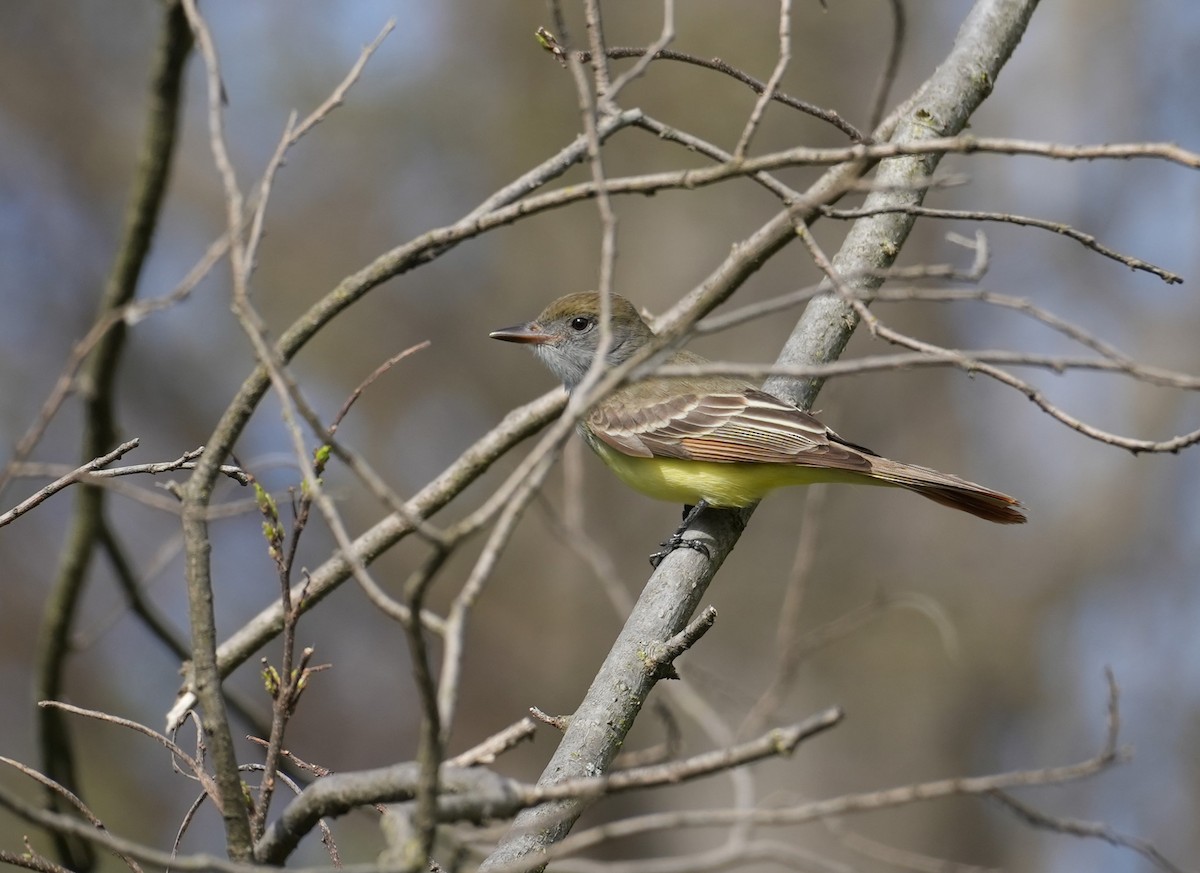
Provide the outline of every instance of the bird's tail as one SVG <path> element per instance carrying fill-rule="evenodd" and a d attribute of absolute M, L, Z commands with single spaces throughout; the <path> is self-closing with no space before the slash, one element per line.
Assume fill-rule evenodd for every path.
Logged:
<path fill-rule="evenodd" d="M 1002 493 L 932 469 L 900 463 L 876 456 L 871 458 L 872 476 L 886 483 L 910 490 L 939 503 L 996 523 L 1007 524 L 1025 523 L 1027 519 L 1021 504 L 1014 498 Z"/>

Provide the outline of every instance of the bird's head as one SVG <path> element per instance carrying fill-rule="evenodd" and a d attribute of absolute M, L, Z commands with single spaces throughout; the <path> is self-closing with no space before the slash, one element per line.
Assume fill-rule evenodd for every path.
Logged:
<path fill-rule="evenodd" d="M 598 348 L 600 336 L 601 300 L 597 292 L 582 292 L 564 296 L 550 303 L 533 321 L 491 332 L 490 338 L 526 344 L 569 390 L 573 390 L 587 372 Z M 612 342 L 605 359 L 609 366 L 616 366 L 624 361 L 653 336 L 651 329 L 628 300 L 615 294 L 611 296 Z"/>

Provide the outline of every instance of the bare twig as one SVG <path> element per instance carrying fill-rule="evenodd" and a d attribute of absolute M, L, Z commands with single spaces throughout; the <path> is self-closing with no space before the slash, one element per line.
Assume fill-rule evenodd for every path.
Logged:
<path fill-rule="evenodd" d="M 441 781 L 445 791 L 439 799 L 437 814 L 441 821 L 476 820 L 499 817 L 536 804 L 569 798 L 597 798 L 617 793 L 679 783 L 719 773 L 767 758 L 790 755 L 800 743 L 835 726 L 842 718 L 840 710 L 830 708 L 796 725 L 774 730 L 755 740 L 670 763 L 632 769 L 606 775 L 597 768 L 588 776 L 551 785 L 531 786 L 509 781 L 482 769 L 442 768 Z M 290 804 L 256 846 L 256 856 L 268 863 L 281 863 L 322 815 L 336 815 L 367 804 L 408 801 L 419 795 L 420 767 L 412 762 L 370 771 L 338 774 L 315 782 Z"/>
<path fill-rule="evenodd" d="M 25 837 L 25 850 L 20 854 L 6 850 L 0 850 L 0 862 L 16 867 L 24 868 L 42 873 L 73 873 L 69 869 L 54 862 L 34 850 L 27 836 Z"/>
<path fill-rule="evenodd" d="M 610 101 L 615 101 L 625 86 L 642 75 L 651 63 L 675 38 L 675 0 L 662 0 L 663 10 L 663 22 L 660 34 L 654 43 L 648 47 L 632 66 L 611 83 L 608 89 L 607 96 Z"/>
<path fill-rule="evenodd" d="M 967 355 L 910 337 L 884 325 L 860 301 L 855 307 L 872 333 L 889 342 L 929 355 L 939 357 L 970 372 L 979 372 L 1017 390 L 1050 416 L 1070 428 L 1094 440 L 1126 449 L 1135 454 L 1146 452 L 1173 453 L 1200 442 L 1200 429 L 1163 440 L 1148 440 L 1125 437 L 1091 425 L 1072 415 L 1048 400 L 1044 393 L 1031 384 L 992 364 L 979 360 L 973 362 Z M 1125 371 L 1125 367 L 1116 364 L 1111 368 Z M 1110 368 L 1101 364 L 1096 369 Z"/>
<path fill-rule="evenodd" d="M 755 104 L 733 151 L 734 160 L 740 161 L 744 159 L 750 143 L 760 123 L 767 106 L 771 101 L 790 63 L 791 57 L 791 4 L 790 0 L 779 0 L 779 16 L 778 33 L 779 45 L 777 62 L 767 83 Z"/>
<path fill-rule="evenodd" d="M 1130 255 L 1125 255 L 1099 243 L 1094 236 L 1078 230 L 1066 224 L 1017 214 L 970 210 L 939 209 L 921 206 L 882 206 L 870 210 L 823 208 L 822 213 L 831 218 L 852 219 L 872 215 L 899 212 L 925 217 L 970 221 L 985 221 L 1007 223 L 1044 229 L 1076 241 L 1093 251 L 1135 270 L 1147 272 L 1158 277 L 1168 284 L 1176 284 L 1184 282 L 1182 276 Z"/>
<path fill-rule="evenodd" d="M 1067 144 L 1000 138 L 961 136 L 863 144 L 832 148 L 798 147 L 737 161 L 726 162 L 710 167 L 649 173 L 633 177 L 615 177 L 607 179 L 606 188 L 612 194 L 636 193 L 650 194 L 669 189 L 686 189 L 710 185 L 730 179 L 796 166 L 829 166 L 860 161 L 872 162 L 906 156 L 985 153 L 990 154 L 1027 155 L 1066 161 L 1122 160 L 1137 159 L 1166 161 L 1190 169 L 1200 168 L 1200 154 L 1171 143 Z M 486 226 L 509 222 L 524 215 L 595 195 L 595 189 L 586 182 L 533 197 L 512 206 L 496 210 L 486 218 Z M 635 123 L 643 117 L 640 113 L 630 113 L 627 123 Z M 902 182 L 906 190 L 913 189 L 913 179 Z M 908 207 L 889 211 L 906 212 Z M 884 190 L 873 185 L 871 190 Z"/>
<path fill-rule="evenodd" d="M 150 463 L 89 472 L 86 478 L 90 480 L 132 475 L 147 474 L 155 475 L 178 470 L 194 469 L 194 460 L 204 453 L 204 446 L 185 453 L 173 461 Z M 242 469 L 233 465 L 220 465 L 218 469 L 223 474 L 242 485 L 248 485 L 252 478 Z"/>
<path fill-rule="evenodd" d="M 208 576 L 206 561 L 196 559 L 201 553 L 206 556 L 210 547 L 205 523 L 200 511 L 205 501 L 196 492 L 185 488 L 183 495 L 183 528 L 189 559 L 187 563 L 189 614 L 192 636 L 192 681 L 203 713 L 204 731 L 208 739 L 215 771 L 216 793 L 213 800 L 224 822 L 227 852 L 234 860 L 246 860 L 252 857 L 253 844 L 247 810 L 242 801 L 242 790 L 235 751 L 216 664 L 216 633 L 211 580 Z M 211 151 L 224 188 L 230 244 L 229 255 L 235 288 L 248 271 L 245 249 L 241 241 L 243 226 L 243 198 L 224 142 L 223 85 L 218 57 L 210 31 L 193 0 L 181 0 L 204 62 L 208 95 L 208 119 Z M 213 468 L 223 460 L 224 451 L 210 463 Z M 210 460 L 202 456 L 201 471 Z"/>
<path fill-rule="evenodd" d="M 892 31 L 888 54 L 873 94 L 868 114 L 868 128 L 875 128 L 883 118 L 888 98 L 897 75 L 903 51 L 907 27 L 904 0 L 889 0 L 892 14 Z"/>
<path fill-rule="evenodd" d="M 547 713 L 535 706 L 531 706 L 529 710 L 532 717 L 539 721 L 560 731 L 564 731 L 570 723 L 570 716 L 555 716 Z"/>
<path fill-rule="evenodd" d="M 1107 823 L 1052 816 L 1035 809 L 1003 791 L 997 790 L 991 794 L 991 798 L 1027 824 L 1033 827 L 1083 838 L 1098 839 L 1120 848 L 1127 848 L 1140 855 L 1156 867 L 1169 873 L 1185 873 L 1184 869 L 1168 859 L 1149 841 L 1122 834 Z"/>
<path fill-rule="evenodd" d="M 774 809 L 685 811 L 644 815 L 597 827 L 566 838 L 547 853 L 550 858 L 572 854 L 606 841 L 666 829 L 721 826 L 748 821 L 761 825 L 797 825 L 826 818 L 955 796 L 988 795 L 995 791 L 1010 788 L 1060 784 L 1083 779 L 1101 772 L 1119 761 L 1121 755 L 1102 753 L 1078 764 L 1033 770 L 1013 771 L 986 776 L 939 780 L 879 791 L 845 795 L 827 800 Z"/>
<path fill-rule="evenodd" d="M 916 339 L 886 326 L 868 307 L 861 297 L 862 289 L 848 285 L 810 233 L 803 233 L 801 237 L 818 267 L 825 273 L 844 305 L 848 307 L 856 320 L 861 320 L 874 335 L 891 343 L 942 359 L 971 372 L 979 372 L 1019 391 L 1054 419 L 1092 439 L 1126 449 L 1135 454 L 1145 452 L 1175 452 L 1200 442 L 1200 429 L 1160 441 L 1127 438 L 1088 424 L 1050 402 L 1041 391 L 998 366 L 981 361 L 972 362 L 970 357 L 960 352 Z M 901 210 L 910 223 L 913 219 Z"/>
<path fill-rule="evenodd" d="M 607 55 L 610 59 L 641 58 L 649 55 L 652 60 L 665 60 L 685 63 L 718 72 L 746 85 L 757 94 L 765 93 L 766 84 L 718 58 L 709 59 L 669 49 L 656 50 L 633 47 L 615 47 L 607 49 Z M 866 136 L 837 113 L 787 94 L 776 91 L 771 99 L 780 103 L 829 123 L 846 134 L 854 142 L 866 141 Z M 538 28 L 538 38 L 544 48 L 565 64 L 568 53 L 545 28 Z M 591 58 L 590 52 L 577 52 L 579 59 L 585 62 Z"/>
<path fill-rule="evenodd" d="M 80 478 L 80 483 L 100 487 L 153 509 L 173 515 L 180 515 L 182 511 L 179 500 L 175 496 L 179 487 L 173 480 L 157 483 L 161 490 L 157 491 L 134 486 L 122 481 L 124 477 L 120 474 L 97 477 L 93 472 Z M 68 464 L 25 462 L 13 468 L 14 477 L 54 479 L 70 474 L 75 468 Z M 205 516 L 209 521 L 233 517 L 255 509 L 256 504 L 253 499 L 235 500 L 208 505 L 205 510 Z M 242 469 L 229 465 L 220 465 L 227 474 L 240 474 Z M 179 468 L 184 470 L 194 468 L 194 461 Z"/>
<path fill-rule="evenodd" d="M 584 0 L 584 11 L 588 41 L 591 48 L 590 56 L 587 61 L 592 67 L 594 85 L 592 90 L 584 86 L 583 92 L 593 93 L 597 109 L 604 114 L 614 114 L 617 108 L 612 104 L 610 96 L 610 83 L 600 5 L 599 0 Z"/>
<path fill-rule="evenodd" d="M 794 681 L 802 656 L 798 643 L 802 608 L 813 561 L 816 551 L 817 539 L 827 488 L 821 484 L 806 488 L 804 508 L 799 527 L 800 535 L 780 610 L 776 631 L 776 648 L 777 654 L 771 681 L 744 718 L 738 733 L 750 733 L 760 730 L 774 714 L 782 703 L 783 697 Z"/>
<path fill-rule="evenodd" d="M 199 760 L 185 752 L 175 743 L 167 737 L 137 722 L 102 712 L 83 708 L 59 701 L 40 701 L 39 707 L 50 708 L 123 727 L 153 739 L 170 752 L 173 758 L 184 763 L 191 775 L 205 787 L 206 793 L 212 795 L 216 788 L 208 779 Z"/>
<path fill-rule="evenodd" d="M 690 648 L 711 629 L 717 618 L 717 610 L 711 606 L 707 606 L 700 615 L 670 639 L 650 648 L 647 654 L 647 667 L 668 678 L 679 679 L 673 662 L 685 651 Z"/>
<path fill-rule="evenodd" d="M 732 154 L 693 134 L 668 125 L 657 119 L 644 115 L 635 125 L 646 130 L 662 140 L 677 143 L 689 150 L 696 152 L 719 162 L 727 162 L 732 160 Z M 785 203 L 798 201 L 801 195 L 767 172 L 759 172 L 748 177 L 765 188 Z"/>
<path fill-rule="evenodd" d="M 0 762 L 17 770 L 65 800 L 68 804 L 80 813 L 84 819 L 101 832 L 107 830 L 103 823 L 80 798 L 67 788 L 36 770 L 7 757 L 0 757 Z M 119 852 L 115 852 L 133 873 L 141 873 L 141 867 L 131 858 Z"/>
<path fill-rule="evenodd" d="M 38 809 L 0 787 L 0 806 L 22 819 L 50 831 L 66 835 L 129 857 L 153 867 L 193 873 L 212 871 L 219 873 L 260 873 L 261 866 L 235 862 L 219 856 L 200 854 L 189 856 L 177 856 L 98 829 L 94 825 L 71 816 Z"/>
<path fill-rule="evenodd" d="M 365 390 L 402 360 L 415 353 L 429 347 L 430 342 L 426 340 L 407 348 L 393 356 L 379 366 L 355 388 L 347 398 L 329 425 L 328 431 L 331 436 L 335 433 L 352 406 L 359 398 Z"/>
<path fill-rule="evenodd" d="M 100 469 L 118 459 L 139 445 L 141 439 L 135 438 L 122 444 L 113 450 L 84 464 L 46 486 L 13 508 L 0 515 L 0 527 L 8 524 L 40 504 L 50 497 L 82 479 L 86 475 Z"/>
<path fill-rule="evenodd" d="M 1060 356 L 987 349 L 981 350 L 948 350 L 940 355 L 925 351 L 870 356 L 821 365 L 777 365 L 712 362 L 696 365 L 668 365 L 637 377 L 691 378 L 696 376 L 725 375 L 752 378 L 779 376 L 798 379 L 809 378 L 827 379 L 836 377 L 902 369 L 954 367 L 971 374 L 990 364 L 1036 368 L 1061 373 L 1076 370 L 1120 373 L 1150 384 L 1187 390 L 1200 390 L 1200 377 L 1136 364 L 1130 366 L 1120 362 L 1092 356 Z M 1175 439 L 1140 446 L 1138 451 L 1176 451 Z"/>
<path fill-rule="evenodd" d="M 356 60 L 344 78 L 334 89 L 329 96 L 302 121 L 291 129 L 288 147 L 295 144 L 313 128 L 324 120 L 336 109 L 342 105 L 349 91 L 361 76 L 371 58 L 394 29 L 396 23 L 394 18 L 387 21 L 373 40 L 361 50 Z"/>
<path fill-rule="evenodd" d="M 527 799 L 540 801 L 570 797 L 599 796 L 636 789 L 678 783 L 733 769 L 765 758 L 790 755 L 800 743 L 836 726 L 843 718 L 843 712 L 835 706 L 794 725 L 771 730 L 759 738 L 728 748 L 700 754 L 678 761 L 630 769 L 606 775 L 597 772 L 594 778 L 572 780 L 534 788 Z"/>
<path fill-rule="evenodd" d="M 446 761 L 447 765 L 459 767 L 468 767 L 493 763 L 497 757 L 520 743 L 531 739 L 536 731 L 536 725 L 532 718 L 525 717 L 466 751 Z"/>

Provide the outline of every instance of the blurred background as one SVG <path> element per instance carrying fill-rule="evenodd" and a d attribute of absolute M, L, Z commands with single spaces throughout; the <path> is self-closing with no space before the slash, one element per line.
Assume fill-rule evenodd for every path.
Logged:
<path fill-rule="evenodd" d="M 1149 841 L 1185 868 L 1200 855 L 1200 450 L 1139 457 L 1067 431 L 1017 394 L 985 379 L 926 369 L 833 380 L 817 406 L 841 434 L 891 457 L 951 471 L 1018 496 L 1031 510 L 1023 528 L 991 526 L 899 492 L 838 488 L 826 492 L 797 632 L 806 635 L 873 603 L 869 621 L 810 653 L 772 723 L 793 721 L 837 703 L 848 719 L 787 761 L 756 766 L 760 799 L 773 804 L 931 779 L 1076 762 L 1103 741 L 1107 665 L 1122 686 L 1123 740 L 1136 750 L 1132 762 L 1086 783 L 1019 795 L 1051 814 L 1099 820 Z M 344 105 L 293 151 L 275 184 L 253 294 L 275 335 L 342 278 L 391 248 L 456 218 L 570 141 L 581 128 L 572 78 L 533 41 L 535 28 L 553 25 L 545 3 L 406 2 L 304 3 L 205 4 L 222 59 L 230 146 L 244 187 L 258 179 L 292 109 L 304 115 L 324 99 L 389 17 L 398 22 Z M 88 329 L 117 244 L 139 141 L 160 5 L 143 0 L 0 4 L 0 460 L 32 422 L 72 346 Z M 586 202 L 491 232 L 375 290 L 301 352 L 294 371 L 315 406 L 330 418 L 353 387 L 389 355 L 426 338 L 433 344 L 386 375 L 359 402 L 340 432 L 405 495 L 418 490 L 513 407 L 553 387 L 551 378 L 527 353 L 486 339 L 488 330 L 530 318 L 555 295 L 596 286 L 600 248 L 596 207 Z M 1200 175 L 1159 161 L 1064 164 L 1030 157 L 946 158 L 940 172 L 966 175 L 967 184 L 933 192 L 926 205 L 1016 212 L 1067 223 L 1186 278 L 1172 287 L 1045 232 L 990 224 L 989 290 L 1025 297 L 1077 322 L 1145 363 L 1200 373 Z M 975 134 L 1067 142 L 1173 141 L 1200 149 L 1194 73 L 1200 57 L 1200 6 L 1179 0 L 1063 0 L 1043 7 L 971 128 Z M 475 612 L 454 753 L 538 707 L 553 713 L 572 712 L 625 617 L 562 532 L 563 478 L 559 471 L 526 517 Z M 298 756 L 336 770 L 379 766 L 412 757 L 417 709 L 401 632 L 348 584 L 300 623 L 299 640 L 332 666 L 307 691 L 286 743 Z M 248 344 L 232 317 L 224 264 L 183 304 L 134 327 L 119 378 L 119 425 L 143 442 L 127 463 L 172 459 L 201 444 L 253 364 Z M 767 499 L 707 595 L 721 613 L 716 627 L 679 667 L 734 731 L 772 678 L 780 614 L 807 496 L 801 489 Z M 777 208 L 764 190 L 740 182 L 620 201 L 615 289 L 655 312 L 673 304 Z M 1132 852 L 1029 829 L 997 807 L 967 798 L 846 819 L 848 830 L 868 840 L 969 865 L 1051 871 L 1150 869 Z M 37 631 L 74 500 L 63 493 L 0 532 L 0 754 L 35 764 L 33 676 Z M 69 700 L 159 727 L 179 685 L 178 662 L 127 612 L 104 561 L 96 561 L 80 612 L 66 686 Z M 889 4 L 878 0 L 795 3 L 793 60 L 781 88 L 862 125 L 889 42 Z M 167 847 L 195 792 L 145 740 L 108 726 L 73 722 L 86 798 L 113 832 Z M 185 122 L 165 210 L 139 295 L 167 294 L 224 228 L 222 195 L 208 147 L 201 64 L 189 61 Z M 1162 439 L 1199 426 L 1197 398 L 1104 375 L 1031 373 L 1028 378 L 1075 417 L 1128 436 Z M 632 596 L 649 576 L 646 556 L 676 525 L 679 509 L 631 494 L 579 452 L 587 498 L 582 523 Z M 749 89 L 699 68 L 657 62 L 621 101 L 731 149 L 755 100 Z M 777 51 L 777 6 L 692 0 L 678 9 L 675 48 L 769 77 Z M 1081 352 L 1030 319 L 975 304 L 903 304 L 876 308 L 893 326 L 952 347 Z M 225 637 L 278 595 L 254 513 L 213 523 L 217 621 Z M 154 601 L 187 632 L 178 518 L 114 495 L 109 508 Z M 970 2 L 910 3 L 909 40 L 892 102 L 909 94 L 946 54 Z M 238 446 L 238 459 L 279 493 L 298 481 L 274 402 L 267 400 Z M 695 344 L 705 355 L 770 362 L 795 319 L 779 316 Z M 605 149 L 612 175 L 701 164 L 677 148 L 629 130 Z M 752 150 L 844 143 L 835 129 L 777 105 L 770 109 Z M 592 819 L 659 808 L 730 805 L 726 778 L 599 806 Z M 768 835 L 861 869 L 893 869 L 849 837 L 818 824 Z M 795 245 L 754 276 L 734 300 L 762 300 L 816 280 L 805 254 Z M 970 264 L 971 253 L 945 240 L 975 224 L 921 222 L 901 262 Z M 658 4 L 606 5 L 609 45 L 648 45 L 660 32 Z M 79 454 L 79 405 L 68 402 L 33 459 L 73 463 Z M 379 518 L 380 508 L 336 465 L 327 478 L 356 534 Z M 375 816 L 360 814 L 337 823 L 344 859 L 369 861 L 380 848 Z M 703 849 L 716 835 L 684 832 L 611 847 L 604 858 Z M 499 762 L 502 772 L 533 780 L 555 745 L 550 729 Z M 521 448 L 436 518 L 446 523 L 471 511 L 517 462 Z M 407 542 L 375 564 L 376 578 L 396 590 L 424 553 Z M 433 595 L 445 605 L 471 568 L 471 549 L 451 562 Z M 205 812 L 182 848 L 219 851 L 219 822 Z M 317 523 L 305 534 L 300 563 L 314 568 L 332 543 Z M 713 743 L 662 689 L 693 753 Z M 229 681 L 269 711 L 253 663 Z M 629 746 L 661 742 L 665 728 L 647 711 Z M 15 850 L 26 826 L 0 818 L 0 846 Z M 846 227 L 823 220 L 815 234 L 832 253 Z M 4 509 L 44 484 L 27 478 L 5 491 Z M 0 770 L 0 784 L 36 796 L 27 779 Z M 848 356 L 889 351 L 860 334 Z M 802 187 L 817 171 L 790 170 L 782 178 Z M 217 501 L 247 497 L 226 482 Z"/>

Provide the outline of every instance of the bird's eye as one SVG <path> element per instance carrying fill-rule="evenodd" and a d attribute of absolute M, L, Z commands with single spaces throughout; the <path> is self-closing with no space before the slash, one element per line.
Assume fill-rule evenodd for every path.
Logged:
<path fill-rule="evenodd" d="M 570 327 L 577 332 L 581 332 L 587 329 L 592 325 L 593 321 L 591 318 L 583 316 L 577 316 L 570 321 Z"/>

